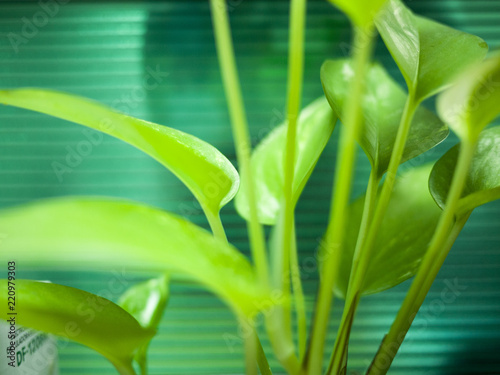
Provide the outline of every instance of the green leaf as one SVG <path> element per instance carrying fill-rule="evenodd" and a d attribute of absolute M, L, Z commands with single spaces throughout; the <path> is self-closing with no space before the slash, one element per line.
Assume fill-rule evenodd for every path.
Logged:
<path fill-rule="evenodd" d="M 432 198 L 428 188 L 428 180 L 432 165 L 424 165 L 410 170 L 399 177 L 396 182 L 384 220 L 374 246 L 374 253 L 372 261 L 368 269 L 362 291 L 363 295 L 377 293 L 395 286 L 413 276 L 416 272 L 436 227 L 441 211 Z M 355 247 L 363 211 L 364 195 L 351 204 L 349 214 L 349 223 L 347 231 L 335 291 L 338 296 L 345 298 Z"/>
<path fill-rule="evenodd" d="M 221 240 L 214 238 L 211 234 L 182 218 L 148 206 L 127 201 L 101 198 L 79 198 L 72 197 L 46 200 L 0 212 L 0 230 L 4 238 L 1 244 L 0 260 L 7 260 L 8 254 L 15 254 L 18 261 L 27 264 L 48 265 L 52 268 L 73 269 L 106 268 L 112 266 L 133 269 L 163 272 L 170 271 L 187 275 L 206 286 L 221 297 L 239 314 L 247 315 L 257 311 L 259 302 L 268 297 L 268 292 L 261 287 L 254 273 L 254 269 L 237 249 Z"/>
<path fill-rule="evenodd" d="M 497 54 L 472 67 L 459 77 L 455 84 L 438 97 L 437 106 L 438 112 L 441 117 L 462 140 L 468 140 L 475 141 L 483 129 L 500 114 L 500 54 Z"/>
<path fill-rule="evenodd" d="M 155 329 L 159 325 L 164 310 L 167 304 L 169 296 L 168 276 L 164 275 L 160 277 L 144 281 L 133 286 L 120 296 L 118 303 L 121 307 L 131 314 L 144 328 Z"/>
<path fill-rule="evenodd" d="M 218 216 L 219 209 L 232 199 L 238 190 L 239 176 L 232 164 L 215 148 L 207 143 L 195 137 L 175 129 L 134 118 L 116 111 L 93 101 L 76 96 L 59 92 L 39 89 L 0 90 L 0 103 L 43 113 L 89 127 L 111 135 L 132 145 L 144 152 L 162 164 L 175 174 L 191 191 L 197 199 L 207 215 Z"/>
<path fill-rule="evenodd" d="M 461 197 L 457 210 L 457 215 L 461 216 L 468 213 L 477 207 L 484 204 L 500 198 L 500 126 L 487 129 L 480 134 L 476 148 Z M 436 202 L 440 207 L 444 208 L 447 196 L 456 166 L 460 145 L 460 143 L 449 150 L 435 165 L 431 174 L 429 184 L 431 192 Z"/>
<path fill-rule="evenodd" d="M 376 27 L 404 77 L 410 91 L 415 92 L 417 102 L 437 93 L 446 87 L 465 68 L 471 64 L 482 60 L 487 52 L 488 46 L 481 38 L 452 28 L 426 18 L 414 15 L 400 0 L 388 0 L 385 6 L 379 14 L 375 21 Z"/>
<path fill-rule="evenodd" d="M 89 347 L 95 350 L 107 358 L 118 369 L 121 374 L 135 374 L 132 368 L 132 358 L 139 347 L 149 340 L 154 335 L 154 331 L 143 327 L 127 312 L 109 300 L 81 290 L 51 283 L 26 280 L 15 280 L 16 304 L 18 311 L 16 318 L 19 325 L 70 339 Z M 7 298 L 8 280 L 0 280 L 0 302 L 3 306 L 7 306 Z"/>
<path fill-rule="evenodd" d="M 374 63 L 368 69 L 362 106 L 364 125 L 363 130 L 357 139 L 380 177 L 387 169 L 389 163 L 407 96 L 401 87 L 391 78 L 380 64 Z M 401 163 L 420 155 L 444 140 L 448 134 L 448 129 L 432 112 L 421 107 L 416 110 L 406 143 Z M 354 72 L 351 60 L 345 59 L 325 61 L 321 69 L 321 78 L 325 94 L 332 107 L 342 122 L 344 109 L 349 93 L 349 87 L 353 79 Z"/>
<path fill-rule="evenodd" d="M 373 20 L 384 4 L 388 0 L 328 0 L 333 4 L 343 11 L 352 21 L 356 26 L 361 27 L 365 27 L 370 26 L 373 22 Z"/>
<path fill-rule="evenodd" d="M 142 282 L 131 287 L 125 293 L 121 295 L 118 301 L 118 305 L 131 314 L 139 323 L 142 327 L 156 331 L 162 317 L 163 312 L 166 307 L 169 295 L 169 289 L 168 285 L 169 281 L 169 277 L 165 274 L 160 277 Z M 147 350 L 149 345 L 149 341 L 139 349 L 134 358 L 139 364 L 143 375 L 147 374 Z"/>
<path fill-rule="evenodd" d="M 251 166 L 255 180 L 254 186 L 259 220 L 262 224 L 275 225 L 283 203 L 284 179 L 284 160 L 286 144 L 287 121 L 273 130 L 254 150 L 251 157 Z M 300 114 L 297 126 L 296 159 L 293 186 L 293 198 L 296 203 L 321 154 L 329 139 L 335 126 L 336 118 L 326 100 L 322 97 L 309 104 Z M 238 212 L 246 221 L 250 219 L 248 199 L 248 193 L 243 182 L 235 200 L 235 205 Z"/>

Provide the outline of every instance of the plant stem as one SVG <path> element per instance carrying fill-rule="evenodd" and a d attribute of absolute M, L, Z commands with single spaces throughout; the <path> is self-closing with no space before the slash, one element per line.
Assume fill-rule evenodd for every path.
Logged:
<path fill-rule="evenodd" d="M 147 354 L 149 346 L 149 343 L 139 348 L 139 349 L 134 358 L 137 363 L 139 364 L 141 375 L 147 375 L 148 371 L 147 372 L 148 367 Z"/>
<path fill-rule="evenodd" d="M 257 351 L 257 361 L 258 365 L 261 375 L 272 375 L 272 371 L 271 370 L 267 359 L 261 343 L 259 339 L 258 335 L 255 335 L 256 339 Z"/>
<path fill-rule="evenodd" d="M 244 342 L 245 352 L 245 359 L 246 375 L 258 375 L 257 366 L 258 357 L 257 352 L 258 352 L 257 345 L 257 335 L 255 329 L 251 328 L 246 336 L 245 334 Z M 239 323 L 250 327 L 254 327 L 254 323 L 248 319 L 244 319 Z"/>
<path fill-rule="evenodd" d="M 334 192 L 330 213 L 330 220 L 326 235 L 326 255 L 324 271 L 324 276 L 320 283 L 309 351 L 308 366 L 308 375 L 319 375 L 322 370 L 324 344 L 333 296 L 333 290 L 340 260 L 341 248 L 345 229 L 347 208 L 350 196 L 357 147 L 356 140 L 362 126 L 361 115 L 361 101 L 365 74 L 372 50 L 373 40 L 373 25 L 366 28 L 354 28 L 354 55 L 353 53 L 355 76 L 351 86 L 345 113 L 345 125 L 341 130 L 335 175 Z"/>
<path fill-rule="evenodd" d="M 403 154 L 407 138 L 413 117 L 418 105 L 415 99 L 414 93 L 410 92 L 404 108 L 386 176 L 376 207 L 373 217 L 368 227 L 361 227 L 358 237 L 351 270 L 347 296 L 341 323 L 339 329 L 337 338 L 331 360 L 331 366 L 333 373 L 340 371 L 340 369 L 344 362 L 343 356 L 347 354 L 347 349 L 351 327 L 344 327 L 345 324 L 352 325 L 353 319 L 348 318 L 351 314 L 355 314 L 358 306 L 365 277 L 370 262 L 375 241 L 387 209 L 396 179 L 397 170 L 400 164 Z M 371 175 L 377 172 L 375 166 L 369 179 L 379 178 Z"/>
<path fill-rule="evenodd" d="M 299 277 L 292 277 L 294 292 L 298 293 L 295 304 L 303 304 L 296 311 L 305 312 L 304 300 L 300 283 L 300 273 L 298 264 L 294 224 L 294 213 L 295 205 L 293 191 L 295 166 L 296 134 L 301 100 L 303 72 L 306 0 L 291 0 L 289 20 L 289 45 L 288 66 L 287 127 L 286 146 L 284 162 L 284 199 L 285 203 L 284 210 L 283 251 L 283 256 L 281 272 L 282 282 L 282 291 L 285 302 L 283 316 L 287 339 L 292 342 L 293 349 L 293 341 L 291 333 L 292 326 L 291 322 L 290 295 L 290 271 L 294 262 L 294 272 L 299 273 Z M 300 340 L 305 342 L 305 338 L 299 334 Z M 299 324 L 299 333 L 303 327 Z"/>
<path fill-rule="evenodd" d="M 293 226 L 293 230 L 292 241 L 293 239 L 290 261 L 290 270 L 295 304 L 295 308 L 297 319 L 297 331 L 299 355 L 299 360 L 302 361 L 305 355 L 307 340 L 307 321 L 305 304 L 305 300 L 302 287 L 298 256 L 295 238 L 295 229 Z"/>
<path fill-rule="evenodd" d="M 289 271 L 290 263 L 283 253 L 284 251 L 283 241 L 284 237 L 283 233 L 284 229 L 284 210 L 281 210 L 277 223 L 274 227 L 271 235 L 270 242 L 273 269 L 271 285 L 273 289 L 278 297 L 274 306 L 266 313 L 264 313 L 267 332 L 271 342 L 274 353 L 276 357 L 289 374 L 296 374 L 300 368 L 300 364 L 295 352 L 295 346 L 292 337 L 290 315 L 287 315 L 290 307 L 290 273 Z M 283 277 L 285 266 L 286 263 L 286 277 Z M 289 293 L 284 293 L 285 289 Z"/>
<path fill-rule="evenodd" d="M 356 249 L 353 262 L 353 267 L 351 271 L 349 286 L 349 294 L 356 295 L 360 290 L 363 283 L 367 268 L 370 263 L 373 247 L 375 241 L 387 209 L 396 179 L 397 170 L 400 165 L 411 123 L 415 112 L 418 105 L 415 101 L 414 93 L 410 92 L 405 105 L 400 123 L 393 150 L 386 175 L 373 217 L 371 222 L 365 239 L 361 243 L 361 247 Z"/>
<path fill-rule="evenodd" d="M 357 302 L 350 305 L 350 310 L 344 309 L 344 314 L 347 310 L 345 323 L 339 326 L 339 330 L 335 344 L 334 350 L 331 356 L 329 366 L 326 373 L 330 375 L 343 374 L 347 373 L 347 358 L 348 342 L 352 325 L 354 319 Z M 357 301 L 359 301 L 359 294 L 353 298 Z"/>
<path fill-rule="evenodd" d="M 354 295 L 347 290 L 345 306 L 337 334 L 334 348 L 331 356 L 329 368 L 329 374 L 335 374 L 339 373 L 346 360 L 348 343 L 353 319 L 360 298 L 359 294 Z M 353 258 L 348 286 L 352 285 L 354 275 L 360 260 L 360 253 L 372 218 L 375 205 L 377 201 L 377 194 L 380 177 L 378 177 L 377 166 L 374 166 L 371 171 L 368 182 L 361 222 Z"/>
<path fill-rule="evenodd" d="M 108 358 L 120 375 L 137 375 L 132 365 L 132 360 L 128 361 L 130 362 L 125 362 Z"/>
<path fill-rule="evenodd" d="M 212 215 L 211 211 L 209 210 L 205 210 L 207 219 L 211 228 L 212 232 L 214 236 L 215 237 L 227 243 L 227 239 L 225 231 L 220 218 L 220 215 Z"/>
<path fill-rule="evenodd" d="M 300 367 L 295 351 L 295 346 L 292 335 L 291 309 L 290 304 L 290 269 L 294 268 L 293 272 L 299 272 L 295 242 L 294 219 L 294 213 L 295 203 L 293 197 L 293 186 L 295 163 L 296 139 L 296 130 L 301 98 L 303 70 L 303 53 L 305 14 L 305 0 L 291 0 L 289 31 L 288 91 L 287 104 L 287 120 L 288 120 L 284 166 L 285 173 L 283 190 L 284 196 L 283 223 L 277 233 L 280 238 L 273 250 L 279 252 L 274 254 L 274 263 L 277 268 L 273 286 L 278 289 L 282 297 L 282 303 L 274 308 L 266 319 L 267 330 L 276 356 L 289 373 L 296 373 Z M 303 303 L 302 289 L 299 278 L 292 277 L 294 292 L 298 293 L 296 300 L 297 304 Z M 299 306 L 296 311 L 303 311 L 305 317 L 305 307 Z M 301 335 L 300 340 L 306 341 Z M 301 322 L 299 330 L 303 328 Z"/>
<path fill-rule="evenodd" d="M 251 147 L 248 127 L 234 55 L 229 22 L 227 15 L 226 2 L 222 0 L 210 0 L 213 25 L 218 56 L 227 101 L 230 115 L 238 162 L 243 175 L 243 179 L 247 185 L 250 219 L 248 226 L 252 254 L 259 279 L 266 288 L 268 284 L 268 264 L 265 247 L 265 240 L 263 230 L 258 220 L 253 178 L 250 166 L 250 151 Z"/>
<path fill-rule="evenodd" d="M 378 177 L 376 169 L 376 166 L 371 170 L 367 186 L 362 218 L 355 249 L 353 256 L 353 262 L 351 266 L 350 280 L 348 285 L 350 285 L 354 275 L 353 271 L 357 269 L 360 259 L 360 252 L 372 219 L 377 199 L 378 188 L 380 181 L 380 177 Z"/>
<path fill-rule="evenodd" d="M 475 148 L 475 142 L 462 141 L 458 159 L 453 178 L 446 202 L 445 208 L 440 218 L 435 232 L 415 278 L 391 327 L 373 361 L 367 373 L 371 375 L 382 375 L 386 373 L 417 313 L 454 242 L 471 213 L 459 217 L 454 224 L 455 214 Z"/>

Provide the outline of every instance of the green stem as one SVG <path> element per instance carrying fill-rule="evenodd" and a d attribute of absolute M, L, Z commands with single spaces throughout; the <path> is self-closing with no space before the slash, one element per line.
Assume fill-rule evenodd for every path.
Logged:
<path fill-rule="evenodd" d="M 355 254 L 355 258 L 349 284 L 349 293 L 353 295 L 358 294 L 362 287 L 368 266 L 370 264 L 374 243 L 383 221 L 392 193 L 396 179 L 396 174 L 402 158 L 407 138 L 412 120 L 418 105 L 412 92 L 410 92 L 406 102 L 398 130 L 393 150 L 386 175 L 373 217 L 367 234 L 365 240 L 361 242 L 361 246 Z"/>
<path fill-rule="evenodd" d="M 334 348 L 330 359 L 329 374 L 338 374 L 347 361 L 348 345 L 352 321 L 360 299 L 358 293 L 355 297 L 348 289 L 347 293 L 345 306 L 337 334 Z M 377 166 L 374 166 L 371 171 L 368 182 L 365 199 L 362 217 L 352 263 L 348 286 L 352 285 L 356 270 L 360 261 L 360 253 L 363 246 L 377 200 L 377 193 L 380 180 L 377 173 Z"/>
<path fill-rule="evenodd" d="M 283 253 L 283 239 L 284 221 L 283 219 L 284 211 L 281 211 L 277 224 L 273 229 L 270 240 L 270 247 L 272 250 L 272 261 L 273 269 L 271 285 L 278 294 L 279 299 L 269 312 L 264 314 L 267 332 L 275 355 L 276 357 L 289 374 L 296 374 L 300 368 L 299 361 L 296 355 L 294 343 L 291 334 L 291 324 L 290 317 L 287 313 L 290 307 L 290 293 L 285 293 L 284 290 L 289 290 L 290 286 L 290 272 L 286 272 L 286 279 L 282 276 L 285 263 L 288 268 L 290 264 Z"/>
<path fill-rule="evenodd" d="M 258 375 L 257 366 L 258 356 L 257 335 L 255 329 L 251 329 L 248 335 L 245 335 L 244 343 L 245 351 L 245 366 L 247 375 Z M 243 319 L 240 323 L 250 327 L 254 327 L 254 323 L 248 319 Z"/>
<path fill-rule="evenodd" d="M 227 239 L 225 231 L 221 221 L 220 216 L 219 214 L 215 215 L 212 214 L 209 210 L 205 210 L 207 219 L 211 228 L 213 235 L 224 242 L 228 242 Z"/>
<path fill-rule="evenodd" d="M 334 191 L 330 213 L 330 220 L 326 235 L 326 255 L 324 271 L 324 276 L 320 284 L 316 306 L 307 364 L 310 375 L 318 375 L 322 372 L 323 352 L 333 294 L 333 290 L 340 260 L 341 247 L 345 230 L 345 221 L 352 183 L 357 147 L 356 140 L 362 126 L 361 115 L 361 101 L 365 74 L 372 51 L 373 39 L 373 33 L 372 26 L 363 29 L 358 27 L 354 29 L 354 64 L 355 76 L 351 86 L 345 113 L 345 125 L 341 130 L 336 167 Z"/>
<path fill-rule="evenodd" d="M 261 343 L 257 334 L 256 336 L 257 354 L 257 361 L 258 365 L 261 375 L 272 375 L 272 371 L 271 370 L 266 356 Z"/>
<path fill-rule="evenodd" d="M 376 193 L 379 179 L 376 166 L 373 167 L 370 177 L 367 195 L 362 222 L 353 258 L 345 305 L 334 348 L 331 358 L 330 367 L 332 375 L 338 373 L 345 364 L 350 331 L 353 320 L 350 315 L 355 313 L 358 306 L 366 272 L 370 263 L 373 246 L 388 206 L 396 178 L 396 174 L 402 158 L 412 119 L 417 107 L 413 93 L 410 92 L 404 108 L 386 176 L 374 214 L 373 205 L 376 199 Z"/>
<path fill-rule="evenodd" d="M 294 223 L 294 214 L 295 204 L 293 194 L 293 187 L 295 163 L 296 139 L 296 131 L 301 99 L 303 71 L 303 57 L 306 2 L 302 0 L 291 0 L 289 34 L 288 81 L 287 112 L 288 127 L 287 125 L 286 148 L 284 158 L 284 184 L 283 189 L 284 197 L 283 228 L 278 233 L 281 238 L 282 247 L 279 252 L 280 257 L 275 264 L 279 265 L 277 277 L 278 279 L 274 286 L 281 292 L 283 304 L 276 306 L 268 319 L 268 332 L 277 358 L 290 373 L 296 372 L 300 366 L 295 353 L 295 346 L 292 335 L 292 328 L 290 299 L 290 280 L 291 258 L 296 258 Z M 301 288 L 297 289 L 297 282 L 294 278 L 294 291 L 301 292 Z"/>
<path fill-rule="evenodd" d="M 302 88 L 303 71 L 304 49 L 304 37 L 306 4 L 306 0 L 291 0 L 289 28 L 288 84 L 287 113 L 288 124 L 287 130 L 285 158 L 284 189 L 285 206 L 284 207 L 283 255 L 285 258 L 283 262 L 282 273 L 285 300 L 289 295 L 290 289 L 289 279 L 290 275 L 290 254 L 293 240 L 294 215 L 295 203 L 293 197 L 293 187 L 295 163 L 296 139 L 296 130 L 300 107 Z M 291 326 L 290 309 L 284 313 L 291 333 Z"/>
<path fill-rule="evenodd" d="M 286 143 L 284 188 L 285 206 L 283 252 L 285 259 L 283 263 L 283 278 L 289 279 L 291 273 L 298 323 L 299 357 L 305 352 L 306 333 L 305 316 L 305 306 L 300 277 L 296 240 L 294 217 L 295 204 L 293 191 L 295 166 L 296 138 L 297 124 L 300 108 L 302 88 L 304 57 L 304 44 L 306 0 L 292 0 L 290 10 L 289 33 L 288 80 L 287 115 L 288 122 Z M 289 308 L 285 315 L 290 331 L 291 340 L 291 312 Z M 291 290 L 288 285 L 287 291 Z"/>
<path fill-rule="evenodd" d="M 149 341 L 148 343 L 141 347 L 136 354 L 134 358 L 137 363 L 139 364 L 141 375 L 147 375 L 148 371 L 147 372 L 148 367 L 147 354 L 149 346 Z"/>
<path fill-rule="evenodd" d="M 353 262 L 351 266 L 351 270 L 349 279 L 348 290 L 352 283 L 362 257 L 361 256 L 361 251 L 369 228 L 369 224 L 371 223 L 377 201 L 377 195 L 380 179 L 377 174 L 376 167 L 374 167 L 371 171 L 367 187 L 362 217 L 359 231 L 355 249 L 353 256 Z M 349 294 L 349 289 L 346 293 Z"/>
<path fill-rule="evenodd" d="M 359 295 L 355 296 L 355 302 L 351 304 L 349 310 L 344 310 L 344 312 L 347 311 L 346 316 L 346 323 L 342 324 L 339 328 L 338 337 L 335 343 L 335 347 L 332 353 L 328 369 L 326 373 L 330 375 L 344 374 L 347 373 L 348 339 L 349 341 L 351 327 L 354 320 L 355 312 L 359 299 Z M 338 361 L 339 363 L 335 362 Z"/>
<path fill-rule="evenodd" d="M 213 25 L 218 56 L 226 97 L 228 104 L 236 150 L 239 165 L 243 175 L 243 179 L 247 185 L 250 218 L 248 228 L 252 253 L 259 278 L 263 286 L 268 286 L 268 266 L 263 229 L 258 220 L 257 208 L 252 171 L 250 167 L 250 151 L 251 147 L 248 127 L 234 55 L 229 22 L 227 15 L 226 2 L 222 0 L 210 0 Z"/>
<path fill-rule="evenodd" d="M 458 160 L 444 210 L 439 221 L 435 232 L 415 278 L 391 327 L 366 374 L 373 375 L 385 375 L 402 342 L 442 265 L 453 244 L 465 223 L 470 213 L 462 216 L 454 223 L 455 215 L 475 148 L 475 142 L 462 141 Z"/>
<path fill-rule="evenodd" d="M 299 360 L 302 361 L 305 355 L 307 340 L 307 323 L 305 301 L 301 280 L 298 256 L 295 238 L 295 227 L 293 227 L 293 240 L 290 261 L 290 267 L 292 284 L 295 304 L 295 308 L 297 319 L 297 331 L 299 355 Z"/>
<path fill-rule="evenodd" d="M 120 375 L 137 375 L 132 365 L 132 360 L 126 363 L 121 361 L 110 359 L 108 358 L 111 362 Z"/>
<path fill-rule="evenodd" d="M 347 296 L 342 319 L 339 329 L 336 344 L 331 359 L 331 367 L 335 373 L 343 366 L 344 360 L 340 355 L 346 355 L 349 338 L 351 327 L 344 327 L 345 324 L 352 324 L 353 319 L 348 319 L 348 312 L 355 314 L 359 301 L 366 273 L 370 263 L 375 241 L 387 209 L 396 179 L 397 170 L 400 164 L 413 117 L 418 106 L 413 92 L 410 92 L 404 108 L 385 180 L 377 202 L 376 208 L 371 221 L 368 227 L 361 228 L 358 238 L 353 260 L 350 276 Z M 376 169 L 374 165 L 370 178 L 372 180 L 379 177 L 375 177 Z"/>

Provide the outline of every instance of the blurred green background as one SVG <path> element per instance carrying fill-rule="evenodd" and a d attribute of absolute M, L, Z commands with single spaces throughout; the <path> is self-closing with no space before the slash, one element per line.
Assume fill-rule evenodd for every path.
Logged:
<path fill-rule="evenodd" d="M 229 124 L 215 53 L 208 1 L 44 1 L 0 1 L 0 87 L 9 88 L 31 86 L 57 89 L 92 98 L 138 117 L 177 128 L 195 135 L 214 145 L 236 164 Z M 42 198 L 66 195 L 102 195 L 129 198 L 175 212 L 206 228 L 207 223 L 190 193 L 166 169 L 136 149 L 108 136 L 100 136 L 77 125 L 14 108 L 0 107 L 0 207 L 9 207 Z M 500 204 L 496 202 L 476 210 L 451 252 L 391 370 L 390 374 L 500 374 Z M 230 374 L 243 372 L 242 348 L 233 316 L 224 305 L 203 289 L 184 281 L 172 286 L 172 296 L 158 335 L 153 342 L 150 352 L 151 374 Z M 229 8 L 238 63 L 254 145 L 283 119 L 286 87 L 288 1 L 229 0 Z M 326 225 L 335 153 L 336 131 L 307 186 L 297 210 L 299 248 L 309 313 L 314 302 L 317 278 L 314 254 Z M 318 74 L 321 63 L 327 58 L 346 56 L 350 34 L 348 20 L 325 1 L 310 0 L 308 6 L 305 75 L 303 105 L 323 94 Z M 407 282 L 391 290 L 364 299 L 354 325 L 350 349 L 350 364 L 356 375 L 366 368 L 391 322 L 408 287 Z M 461 0 L 423 1 L 415 0 L 408 3 L 416 12 L 482 37 L 494 49 L 500 45 L 500 1 L 473 1 Z M 50 270 L 37 270 L 19 265 L 19 277 L 45 279 L 77 287 L 115 299 L 131 284 L 147 276 L 109 266 L 109 272 L 54 272 Z M 75 344 L 60 347 L 60 374 L 114 374 L 112 367 L 96 353 Z M 248 250 L 245 226 L 231 203 L 221 211 L 229 240 L 246 254 Z M 96 143 L 64 174 L 54 172 L 54 163 L 63 163 L 90 135 Z M 366 159 L 360 154 L 354 197 L 364 189 L 368 172 Z M 408 164 L 419 164 L 438 157 L 457 140 L 452 135 L 444 144 Z M 402 82 L 383 44 L 379 41 L 375 54 L 398 80 Z M 449 283 L 461 285 L 456 301 L 445 303 L 440 295 Z M 146 88 L 143 82 L 148 74 L 158 85 Z M 334 322 L 340 317 L 341 303 L 336 303 Z M 333 325 L 329 331 L 330 349 L 336 330 Z M 262 343 L 269 348 L 265 336 Z"/>

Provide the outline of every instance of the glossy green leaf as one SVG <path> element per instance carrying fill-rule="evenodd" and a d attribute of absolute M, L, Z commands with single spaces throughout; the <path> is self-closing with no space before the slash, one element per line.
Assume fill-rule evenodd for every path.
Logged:
<path fill-rule="evenodd" d="M 356 26 L 361 27 L 365 27 L 371 25 L 373 22 L 373 20 L 384 4 L 388 0 L 328 0 L 333 4 L 343 11 L 352 21 Z"/>
<path fill-rule="evenodd" d="M 401 71 L 407 83 L 409 90 L 415 92 L 416 100 L 422 100 L 437 93 L 443 89 L 462 71 L 471 64 L 482 60 L 487 52 L 488 46 L 481 38 L 449 27 L 429 19 L 415 15 L 399 0 L 388 0 L 375 21 L 376 26 L 387 47 Z"/>
<path fill-rule="evenodd" d="M 364 125 L 363 130 L 359 136 L 359 142 L 379 176 L 386 172 L 389 163 L 407 96 L 403 90 L 387 73 L 381 65 L 374 63 L 368 69 L 362 106 Z M 443 141 L 448 136 L 448 129 L 437 116 L 427 109 L 421 107 L 416 110 L 406 143 L 401 162 L 402 163 L 423 153 Z M 354 72 L 351 61 L 346 59 L 328 60 L 321 67 L 321 78 L 324 90 L 329 103 L 342 121 L 344 109 L 349 92 L 349 87 L 354 76 Z"/>
<path fill-rule="evenodd" d="M 260 223 L 272 225 L 276 223 L 283 202 L 284 180 L 284 160 L 286 145 L 287 122 L 285 122 L 273 130 L 254 150 L 251 157 L 251 167 L 256 181 L 254 185 L 257 202 L 258 215 Z M 302 191 L 333 131 L 336 119 L 327 101 L 323 97 L 314 101 L 301 112 L 297 126 L 296 159 L 293 186 L 293 195 L 294 201 L 296 203 Z M 248 193 L 246 189 L 246 184 L 242 183 L 240 190 L 236 196 L 235 203 L 238 213 L 244 218 L 249 220 Z"/>
<path fill-rule="evenodd" d="M 169 295 L 169 277 L 165 274 L 160 277 L 144 281 L 135 285 L 128 289 L 125 293 L 121 295 L 118 301 L 118 305 L 133 316 L 139 323 L 144 328 L 156 331 L 162 317 L 163 312 L 166 307 Z M 147 350 L 149 345 L 149 341 L 140 347 L 134 358 L 139 364 L 143 375 L 147 374 Z"/>
<path fill-rule="evenodd" d="M 369 266 L 362 291 L 363 295 L 373 294 L 393 287 L 413 276 L 416 272 L 433 234 L 441 213 L 440 209 L 435 203 L 428 189 L 428 180 L 432 165 L 426 165 L 412 169 L 398 177 L 384 220 L 374 246 L 373 258 Z M 364 196 L 351 203 L 349 214 L 349 222 L 335 291 L 337 295 L 344 298 L 347 289 L 354 251 L 363 211 Z"/>
<path fill-rule="evenodd" d="M 131 314 L 144 328 L 156 329 L 160 322 L 169 297 L 169 280 L 165 274 L 160 277 L 144 281 L 133 286 L 120 296 L 118 303 L 121 307 Z"/>
<path fill-rule="evenodd" d="M 439 96 L 437 103 L 438 112 L 441 117 L 462 140 L 469 140 L 474 141 L 485 127 L 500 114 L 500 54 L 497 54 L 472 67 L 459 77 L 455 84 Z"/>
<path fill-rule="evenodd" d="M 465 186 L 458 204 L 457 215 L 460 216 L 466 214 L 481 205 L 500 198 L 500 126 L 485 129 L 480 135 L 468 174 L 466 179 Z M 456 166 L 460 143 L 449 150 L 435 165 L 430 177 L 429 184 L 431 192 L 435 200 L 440 207 L 444 208 L 447 196 Z"/>
<path fill-rule="evenodd" d="M 151 207 L 128 201 L 99 198 L 77 198 L 71 197 L 46 200 L 0 212 L 0 233 L 5 237 L 1 245 L 0 261 L 4 261 L 11 254 L 15 254 L 18 261 L 25 264 L 48 265 L 52 268 L 79 269 L 120 267 L 161 272 L 170 271 L 190 276 L 219 295 L 239 314 L 249 314 L 256 311 L 258 303 L 268 295 L 257 280 L 253 268 L 238 250 L 188 221 L 179 217 Z"/>
<path fill-rule="evenodd" d="M 132 367 L 132 357 L 138 349 L 154 335 L 153 330 L 143 328 L 132 316 L 120 307 L 107 299 L 78 289 L 56 284 L 26 280 L 15 280 L 16 304 L 18 311 L 16 318 L 19 325 L 67 338 L 94 349 L 111 361 L 121 374 L 134 374 Z M 7 306 L 7 298 L 8 280 L 0 280 L 0 302 L 3 306 Z"/>
<path fill-rule="evenodd" d="M 215 148 L 207 143 L 195 137 L 175 129 L 134 118 L 116 111 L 93 101 L 76 96 L 59 92 L 39 89 L 18 89 L 16 90 L 0 90 L 0 103 L 43 113 L 89 127 L 111 135 L 132 145 L 149 155 L 173 172 L 192 192 L 208 215 L 217 216 L 221 207 L 232 199 L 238 190 L 239 176 L 232 164 Z"/>

